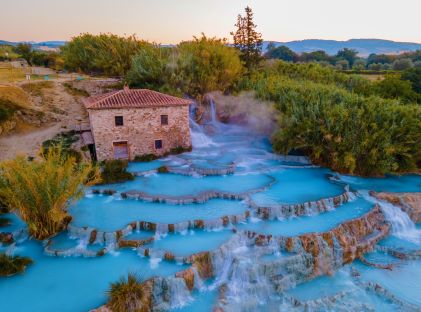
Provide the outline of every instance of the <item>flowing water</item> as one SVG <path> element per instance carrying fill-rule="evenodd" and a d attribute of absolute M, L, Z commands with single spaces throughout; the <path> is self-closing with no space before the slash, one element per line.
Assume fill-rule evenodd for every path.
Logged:
<path fill-rule="evenodd" d="M 129 182 L 88 188 L 84 197 L 70 206 L 69 211 L 73 218 L 68 230 L 45 242 L 28 239 L 25 225 L 15 214 L 7 214 L 10 224 L 0 228 L 0 232 L 13 234 L 16 243 L 0 245 L 0 252 L 31 257 L 34 261 L 23 274 L 0 279 L 0 311 L 88 311 L 106 303 L 109 284 L 133 271 L 144 279 L 154 276 L 154 309 L 184 311 L 211 311 L 215 308 L 230 311 L 421 311 L 421 229 L 399 207 L 377 200 L 368 194 L 370 190 L 396 192 L 421 192 L 421 177 L 416 175 L 363 178 L 339 175 L 327 169 L 314 166 L 304 156 L 281 156 L 273 153 L 268 138 L 240 126 L 222 124 L 217 119 L 213 102 L 209 122 L 201 126 L 190 119 L 193 151 L 149 162 L 130 163 L 128 170 L 136 174 L 136 179 Z M 391 228 L 390 234 L 377 243 L 375 250 L 344 266 L 342 260 L 346 253 L 338 239 L 333 238 L 329 245 L 323 238 L 314 236 L 321 254 L 313 256 L 300 245 L 299 236 L 333 231 L 345 223 L 365 217 L 378 204 Z M 194 278 L 193 290 L 189 290 L 184 280 L 174 274 L 187 269 L 192 270 Z M 381 232 L 376 229 L 360 239 L 366 242 Z M 157 173 L 155 169 L 166 165 L 171 173 Z M 194 262 L 197 255 L 208 255 L 205 262 Z M 105 190 L 115 190 L 113 195 L 101 194 Z M 210 274 L 201 277 L 204 266 Z"/>

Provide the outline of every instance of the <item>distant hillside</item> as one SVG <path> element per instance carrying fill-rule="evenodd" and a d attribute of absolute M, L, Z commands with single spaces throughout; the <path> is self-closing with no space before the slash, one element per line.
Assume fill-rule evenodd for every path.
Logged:
<path fill-rule="evenodd" d="M 421 49 L 421 43 L 400 42 L 378 39 L 352 39 L 344 41 L 313 39 L 306 40 L 285 42 L 274 42 L 275 46 L 285 45 L 297 53 L 306 52 L 310 52 L 318 50 L 323 50 L 332 55 L 336 54 L 338 50 L 345 48 L 351 48 L 357 50 L 360 56 L 365 57 L 372 53 L 381 54 L 396 54 Z M 265 51 L 270 41 L 265 41 L 263 47 Z"/>
<path fill-rule="evenodd" d="M 67 42 L 65 41 L 55 41 L 35 42 L 31 42 L 33 41 L 29 42 L 28 43 L 32 44 L 33 48 L 37 50 L 37 49 L 41 50 L 50 49 L 56 49 L 62 46 Z M 0 40 L 0 45 L 10 45 L 15 46 L 21 42 L 12 42 L 8 41 Z"/>

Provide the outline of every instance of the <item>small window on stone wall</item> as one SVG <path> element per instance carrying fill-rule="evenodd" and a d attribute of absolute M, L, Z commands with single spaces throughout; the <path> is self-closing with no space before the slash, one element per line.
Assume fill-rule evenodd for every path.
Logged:
<path fill-rule="evenodd" d="M 123 126 L 123 116 L 115 116 L 115 126 Z"/>
<path fill-rule="evenodd" d="M 155 140 L 155 149 L 161 149 L 162 147 L 162 140 Z"/>
<path fill-rule="evenodd" d="M 168 125 L 168 115 L 161 115 L 161 125 Z"/>

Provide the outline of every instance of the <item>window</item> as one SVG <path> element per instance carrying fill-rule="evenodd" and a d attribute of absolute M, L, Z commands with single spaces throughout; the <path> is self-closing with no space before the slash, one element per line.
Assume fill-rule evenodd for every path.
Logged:
<path fill-rule="evenodd" d="M 168 125 L 168 115 L 161 115 L 161 125 Z"/>
<path fill-rule="evenodd" d="M 123 116 L 115 116 L 115 126 L 123 126 Z"/>
<path fill-rule="evenodd" d="M 155 140 L 155 149 L 161 149 L 162 147 L 162 140 Z"/>

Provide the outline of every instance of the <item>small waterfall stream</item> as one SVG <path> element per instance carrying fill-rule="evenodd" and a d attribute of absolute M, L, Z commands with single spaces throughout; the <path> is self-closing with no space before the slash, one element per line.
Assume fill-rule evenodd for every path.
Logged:
<path fill-rule="evenodd" d="M 392 228 L 392 234 L 397 237 L 404 240 L 418 244 L 421 244 L 421 231 L 417 229 L 415 224 L 410 218 L 407 213 L 403 211 L 398 207 L 388 202 L 379 200 L 370 195 L 367 190 L 359 191 L 366 200 L 379 204 L 387 220 L 391 224 Z"/>

